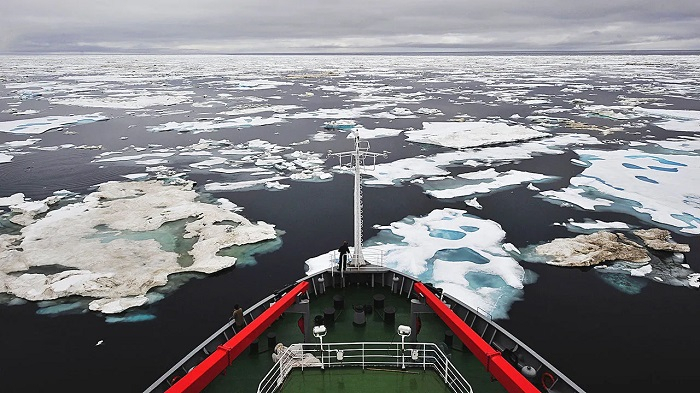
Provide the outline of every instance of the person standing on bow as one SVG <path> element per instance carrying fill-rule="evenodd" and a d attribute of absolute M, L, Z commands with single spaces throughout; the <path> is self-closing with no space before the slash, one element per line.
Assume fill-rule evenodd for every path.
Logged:
<path fill-rule="evenodd" d="M 347 241 L 344 241 L 343 244 L 338 250 L 340 257 L 339 261 L 341 270 L 346 270 L 347 264 L 348 259 L 350 254 L 350 250 Z"/>

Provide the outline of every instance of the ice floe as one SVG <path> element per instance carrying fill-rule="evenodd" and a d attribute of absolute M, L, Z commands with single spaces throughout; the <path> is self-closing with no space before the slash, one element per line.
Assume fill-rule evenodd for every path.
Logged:
<path fill-rule="evenodd" d="M 360 138 L 364 140 L 369 139 L 374 139 L 379 138 L 396 136 L 400 134 L 403 130 L 387 128 L 383 128 L 367 129 L 361 126 L 355 128 L 355 132 L 359 134 Z M 354 138 L 354 133 L 348 133 L 347 138 L 349 139 Z"/>
<path fill-rule="evenodd" d="M 553 154 L 562 154 L 572 145 L 599 144 L 599 140 L 588 135 L 576 134 L 560 134 L 545 139 L 520 143 L 504 146 L 493 146 L 440 153 L 429 156 L 419 156 L 396 160 L 391 162 L 384 162 L 366 170 L 366 174 L 372 177 L 364 181 L 366 185 L 381 186 L 396 184 L 409 180 L 435 176 L 445 176 L 450 174 L 446 167 L 457 164 L 475 167 L 482 166 L 493 166 L 505 163 L 528 159 L 538 155 Z"/>
<path fill-rule="evenodd" d="M 536 246 L 535 253 L 548 258 L 547 263 L 552 265 L 573 267 L 592 266 L 607 262 L 621 260 L 633 263 L 645 264 L 651 260 L 644 247 L 626 238 L 623 234 L 600 231 L 587 235 L 579 235 L 573 238 L 567 238 L 555 239 L 548 243 Z"/>
<path fill-rule="evenodd" d="M 576 232 L 591 233 L 603 229 L 630 229 L 629 224 L 617 221 L 611 222 L 606 222 L 599 220 L 592 220 L 588 219 L 582 222 L 576 222 L 572 220 L 565 223 L 565 224 L 570 231 Z"/>
<path fill-rule="evenodd" d="M 206 132 L 213 132 L 220 129 L 231 128 L 238 128 L 260 126 L 274 124 L 286 121 L 276 117 L 271 117 L 265 118 L 258 116 L 256 117 L 243 117 L 231 119 L 218 118 L 213 120 L 190 122 L 170 122 L 156 126 L 148 127 L 149 131 L 158 132 L 170 131 L 199 133 Z"/>
<path fill-rule="evenodd" d="M 46 213 L 44 217 L 27 224 L 18 235 L 0 235 L 0 290 L 28 300 L 36 301 L 54 299 L 77 295 L 94 299 L 89 308 L 105 313 L 118 312 L 145 302 L 144 295 L 152 288 L 165 285 L 174 273 L 194 272 L 211 273 L 235 265 L 236 257 L 219 254 L 224 250 L 272 240 L 277 238 L 274 226 L 263 222 L 253 223 L 231 211 L 230 207 L 199 202 L 191 182 L 185 182 L 179 185 L 166 185 L 157 181 L 140 182 L 110 182 L 100 185 L 97 191 L 86 196 L 82 202 L 72 203 Z M 53 267 L 55 273 L 36 273 L 35 267 Z M 181 237 L 188 246 L 179 249 L 174 239 Z"/>
<path fill-rule="evenodd" d="M 700 132 L 700 111 L 694 110 L 682 110 L 660 109 L 634 108 L 638 113 L 659 118 L 662 119 L 655 122 L 656 125 L 664 129 L 672 131 L 689 132 Z"/>
<path fill-rule="evenodd" d="M 646 285 L 642 278 L 670 285 L 692 287 L 694 283 L 693 278 L 697 273 L 693 272 L 688 264 L 683 263 L 684 255 L 680 252 L 690 252 L 688 244 L 680 244 L 673 241 L 668 231 L 656 228 L 630 231 L 628 235 L 606 231 L 597 231 L 590 234 L 580 235 L 573 238 L 559 238 L 544 244 L 527 247 L 523 253 L 517 257 L 530 262 L 544 262 L 559 266 L 594 266 L 593 271 L 601 274 L 601 278 L 607 283 L 628 294 L 638 294 Z"/>
<path fill-rule="evenodd" d="M 451 209 L 438 209 L 422 217 L 409 217 L 386 226 L 379 226 L 380 234 L 366 242 L 364 249 L 369 256 L 382 254 L 385 265 L 416 277 L 424 282 L 430 282 L 475 308 L 479 308 L 491 314 L 495 318 L 507 318 L 507 313 L 512 303 L 521 298 L 524 286 L 532 278 L 503 248 L 504 232 L 497 223 L 470 215 L 463 210 Z M 333 252 L 307 260 L 308 274 L 329 267 Z"/>
<path fill-rule="evenodd" d="M 556 177 L 549 176 L 533 173 L 514 170 L 510 170 L 505 172 L 498 172 L 492 168 L 485 170 L 460 174 L 455 177 L 439 178 L 435 180 L 425 179 L 421 185 L 426 191 L 426 193 L 440 199 L 446 199 L 460 197 L 467 197 L 488 194 L 494 191 L 513 187 L 528 182 L 543 182 L 555 180 Z"/>
<path fill-rule="evenodd" d="M 511 125 L 500 122 L 478 121 L 474 122 L 424 122 L 422 130 L 405 131 L 408 141 L 458 148 L 463 148 L 494 145 L 509 142 L 515 142 L 546 137 L 550 134 L 519 125 Z"/>
<path fill-rule="evenodd" d="M 8 154 L 2 153 L 0 153 L 0 164 L 5 163 L 10 163 L 13 158 L 13 156 Z"/>
<path fill-rule="evenodd" d="M 50 116 L 44 117 L 0 122 L 0 132 L 19 134 L 40 134 L 45 132 L 51 130 L 67 126 L 72 126 L 100 121 L 108 120 L 108 118 L 98 113 L 82 115 Z"/>
<path fill-rule="evenodd" d="M 53 104 L 68 105 L 97 108 L 139 109 L 157 106 L 170 106 L 192 101 L 189 96 L 192 92 L 136 90 L 124 89 L 111 91 L 106 95 L 74 94 L 63 96 L 57 96 L 49 98 L 49 102 Z"/>
<path fill-rule="evenodd" d="M 564 190 L 543 192 L 539 194 L 549 200 L 568 202 L 587 210 L 602 209 L 627 212 L 645 220 L 664 225 L 673 230 L 691 234 L 700 234 L 700 174 L 697 156 L 658 154 L 653 154 L 634 149 L 613 151 L 591 150 L 576 151 L 589 165 L 582 173 L 570 180 L 570 186 Z"/>

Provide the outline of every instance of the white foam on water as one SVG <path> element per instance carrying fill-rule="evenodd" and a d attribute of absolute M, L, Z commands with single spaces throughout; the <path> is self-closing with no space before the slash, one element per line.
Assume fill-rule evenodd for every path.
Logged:
<path fill-rule="evenodd" d="M 47 131 L 63 127 L 89 123 L 100 121 L 108 120 L 108 117 L 102 116 L 100 112 L 92 114 L 82 115 L 50 116 L 44 117 L 0 122 L 0 132 L 19 134 L 29 134 L 31 135 L 43 133 Z"/>

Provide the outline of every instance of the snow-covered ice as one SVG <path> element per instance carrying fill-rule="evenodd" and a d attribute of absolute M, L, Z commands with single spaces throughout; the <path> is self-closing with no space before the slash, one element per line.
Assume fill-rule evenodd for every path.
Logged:
<path fill-rule="evenodd" d="M 604 207 L 608 210 L 622 211 L 633 214 L 641 219 L 663 225 L 674 231 L 700 235 L 700 164 L 696 156 L 647 153 L 638 149 L 608 151 L 598 150 L 583 150 L 577 151 L 582 160 L 586 161 L 589 165 L 581 174 L 571 179 L 569 188 L 557 191 L 548 191 L 540 193 L 544 198 L 572 203 L 586 210 L 594 210 Z"/>
<path fill-rule="evenodd" d="M 220 118 L 213 120 L 189 122 L 170 122 L 155 126 L 149 127 L 149 131 L 158 132 L 172 131 L 181 132 L 191 132 L 195 133 L 210 132 L 214 132 L 221 129 L 232 128 L 237 128 L 269 125 L 284 122 L 284 119 L 276 117 L 258 117 L 244 117 L 229 119 Z"/>
<path fill-rule="evenodd" d="M 235 213 L 227 206 L 196 202 L 198 196 L 189 182 L 178 185 L 166 185 L 157 181 L 137 182 L 106 182 L 80 202 L 72 203 L 49 212 L 42 218 L 27 224 L 19 235 L 0 235 L 0 287 L 2 291 L 33 301 L 54 299 L 77 295 L 97 299 L 90 304 L 90 309 L 105 313 L 116 312 L 142 304 L 144 295 L 152 288 L 165 285 L 174 273 L 193 272 L 212 273 L 234 265 L 237 258 L 218 254 L 225 248 L 257 243 L 276 239 L 275 227 L 263 222 L 253 223 Z M 60 271 L 52 274 L 31 273 L 27 270 L 36 266 L 60 266 Z M 191 249 L 177 250 L 171 240 L 174 236 L 192 240 Z M 192 262 L 181 264 L 180 259 L 185 254 Z M 20 196 L 14 195 L 13 202 Z"/>
<path fill-rule="evenodd" d="M 456 178 L 449 178 L 432 181 L 426 178 L 421 186 L 426 190 L 426 193 L 440 199 L 446 199 L 460 197 L 467 197 L 488 194 L 494 191 L 516 186 L 524 183 L 535 182 L 544 182 L 556 179 L 555 177 L 548 176 L 534 173 L 512 170 L 504 172 L 498 172 L 492 168 L 485 170 L 461 174 L 457 175 Z"/>
<path fill-rule="evenodd" d="M 485 146 L 511 142 L 523 141 L 550 136 L 550 134 L 520 125 L 510 125 L 506 123 L 485 121 L 478 121 L 474 122 L 424 122 L 422 130 L 406 131 L 407 140 L 415 142 L 438 145 L 447 147 L 462 148 Z"/>
<path fill-rule="evenodd" d="M 0 132 L 19 134 L 40 134 L 50 130 L 68 126 L 72 126 L 100 121 L 108 120 L 108 118 L 98 113 L 81 115 L 50 116 L 35 118 L 0 122 Z"/>
<path fill-rule="evenodd" d="M 451 209 L 438 209 L 422 217 L 409 217 L 386 226 L 379 226 L 380 234 L 365 242 L 364 249 L 368 255 L 383 254 L 384 265 L 416 277 L 422 281 L 431 283 L 473 307 L 477 307 L 489 313 L 495 318 L 507 318 L 507 313 L 512 303 L 522 297 L 524 285 L 532 278 L 503 248 L 505 233 L 497 223 L 470 215 L 463 210 Z M 307 260 L 308 274 L 327 268 L 332 260 L 333 251 Z"/>

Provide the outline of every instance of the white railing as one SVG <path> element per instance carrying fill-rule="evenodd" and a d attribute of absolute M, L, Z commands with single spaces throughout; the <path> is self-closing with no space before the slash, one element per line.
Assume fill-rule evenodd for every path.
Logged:
<path fill-rule="evenodd" d="M 372 264 L 376 266 L 385 267 L 385 252 L 380 250 L 375 250 L 363 248 L 363 259 L 367 262 Z M 328 267 L 337 269 L 339 266 L 339 255 L 337 251 L 333 251 L 329 257 L 329 263 Z M 353 264 L 352 254 L 348 254 L 347 269 L 357 269 L 358 267 Z"/>
<path fill-rule="evenodd" d="M 280 356 L 272 368 L 259 384 L 258 393 L 272 393 L 281 387 L 290 372 L 295 368 L 319 368 L 323 369 L 331 367 L 360 367 L 364 369 L 370 367 L 395 368 L 401 369 L 412 368 L 433 369 L 450 388 L 453 392 L 462 393 L 472 393 L 472 387 L 452 364 L 445 354 L 434 343 L 419 343 L 355 342 L 353 343 L 327 343 L 321 344 L 313 343 L 294 344 L 274 356 Z"/>

